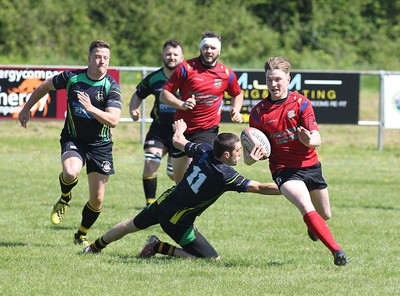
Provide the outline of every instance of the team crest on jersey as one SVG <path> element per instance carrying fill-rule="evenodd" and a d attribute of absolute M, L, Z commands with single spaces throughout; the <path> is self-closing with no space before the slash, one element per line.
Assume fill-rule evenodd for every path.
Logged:
<path fill-rule="evenodd" d="M 103 101 L 104 101 L 104 96 L 103 92 L 99 91 L 100 92 L 97 92 L 95 96 L 96 100 L 100 102 Z"/>
<path fill-rule="evenodd" d="M 222 84 L 222 79 L 215 79 L 214 82 L 214 86 L 217 88 L 221 88 Z"/>
<path fill-rule="evenodd" d="M 102 167 L 104 172 L 108 172 L 110 171 L 112 167 L 110 162 L 109 161 L 105 161 L 102 163 Z"/>
<path fill-rule="evenodd" d="M 295 117 L 296 113 L 295 110 L 292 110 L 288 111 L 288 119 L 290 119 L 294 117 Z"/>

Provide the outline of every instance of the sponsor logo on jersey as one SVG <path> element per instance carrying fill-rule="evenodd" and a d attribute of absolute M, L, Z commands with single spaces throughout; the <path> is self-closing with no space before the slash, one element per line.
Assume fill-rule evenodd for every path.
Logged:
<path fill-rule="evenodd" d="M 289 111 L 288 112 L 288 119 L 290 119 L 296 116 L 296 114 L 295 110 L 291 110 Z"/>
<path fill-rule="evenodd" d="M 217 88 L 221 88 L 222 84 L 222 79 L 215 79 L 214 84 L 215 87 Z"/>

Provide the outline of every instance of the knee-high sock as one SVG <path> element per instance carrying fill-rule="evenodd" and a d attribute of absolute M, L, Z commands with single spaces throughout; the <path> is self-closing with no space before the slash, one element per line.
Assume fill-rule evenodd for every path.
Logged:
<path fill-rule="evenodd" d="M 311 211 L 304 215 L 303 219 L 307 226 L 310 231 L 321 240 L 322 243 L 333 253 L 338 250 L 341 250 L 340 246 L 337 244 L 331 232 L 324 219 L 315 211 Z"/>
<path fill-rule="evenodd" d="M 157 184 L 157 176 L 150 178 L 143 178 L 143 186 L 146 200 L 147 204 L 152 203 L 155 201 L 156 192 Z"/>
<path fill-rule="evenodd" d="M 99 216 L 102 210 L 103 209 L 97 210 L 93 209 L 87 202 L 82 211 L 82 218 L 81 225 L 77 233 L 80 235 L 86 235 L 91 227 L 95 222 Z"/>
<path fill-rule="evenodd" d="M 78 177 L 69 183 L 68 183 L 64 181 L 62 173 L 60 173 L 59 177 L 59 181 L 62 194 L 62 199 L 66 202 L 68 203 L 69 202 L 71 198 L 71 194 L 70 194 L 74 186 L 76 186 L 78 182 Z"/>

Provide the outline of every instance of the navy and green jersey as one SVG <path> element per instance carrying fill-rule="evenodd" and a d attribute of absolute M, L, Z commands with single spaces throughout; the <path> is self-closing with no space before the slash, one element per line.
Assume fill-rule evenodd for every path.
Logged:
<path fill-rule="evenodd" d="M 151 73 L 143 79 L 137 87 L 136 93 L 139 99 L 143 100 L 151 94 L 155 96 L 154 104 L 150 115 L 153 120 L 153 123 L 156 124 L 166 126 L 172 129 L 172 125 L 174 121 L 174 114 L 176 109 L 160 101 L 160 94 L 162 90 L 164 85 L 168 78 L 164 75 L 163 68 L 161 68 Z"/>
<path fill-rule="evenodd" d="M 199 144 L 190 142 L 185 145 L 185 154 L 193 159 L 183 178 L 172 191 L 159 197 L 157 202 L 164 217 L 167 217 L 171 223 L 191 225 L 197 217 L 218 199 L 224 192 L 229 191 L 246 192 L 249 184 L 251 180 L 246 179 L 231 167 L 215 158 L 210 144 L 204 143 Z"/>
<path fill-rule="evenodd" d="M 56 89 L 65 89 L 67 93 L 67 114 L 64 127 L 61 133 L 61 137 L 71 137 L 87 144 L 94 144 L 102 142 L 108 142 L 112 141 L 110 127 L 101 123 L 92 115 L 84 110 L 83 106 L 79 103 L 77 95 L 80 91 L 88 94 L 91 100 L 91 104 L 95 107 L 103 111 L 108 107 L 113 107 L 121 109 L 121 104 L 122 100 L 120 87 L 114 79 L 108 74 L 100 80 L 91 80 L 87 75 L 87 69 L 81 70 L 67 70 L 53 77 L 53 84 Z"/>

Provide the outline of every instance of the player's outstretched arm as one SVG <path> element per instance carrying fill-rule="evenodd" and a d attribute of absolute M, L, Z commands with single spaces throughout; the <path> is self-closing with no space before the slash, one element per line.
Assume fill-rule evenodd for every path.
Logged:
<path fill-rule="evenodd" d="M 185 138 L 184 133 L 186 131 L 187 127 L 186 122 L 182 119 L 178 119 L 180 120 L 175 121 L 173 125 L 174 133 L 172 139 L 173 145 L 178 149 L 182 151 L 184 151 L 184 148 L 185 146 L 189 141 Z"/>
<path fill-rule="evenodd" d="M 29 99 L 26 103 L 22 109 L 19 114 L 19 119 L 21 126 L 27 128 L 27 123 L 30 117 L 30 109 L 44 96 L 50 91 L 55 89 L 53 85 L 52 78 L 53 77 L 51 77 L 42 82 L 34 91 L 31 95 Z"/>
<path fill-rule="evenodd" d="M 253 180 L 251 180 L 248 186 L 247 191 L 248 192 L 257 193 L 267 195 L 281 195 L 281 193 L 278 187 L 275 183 L 261 183 L 257 181 Z"/>

